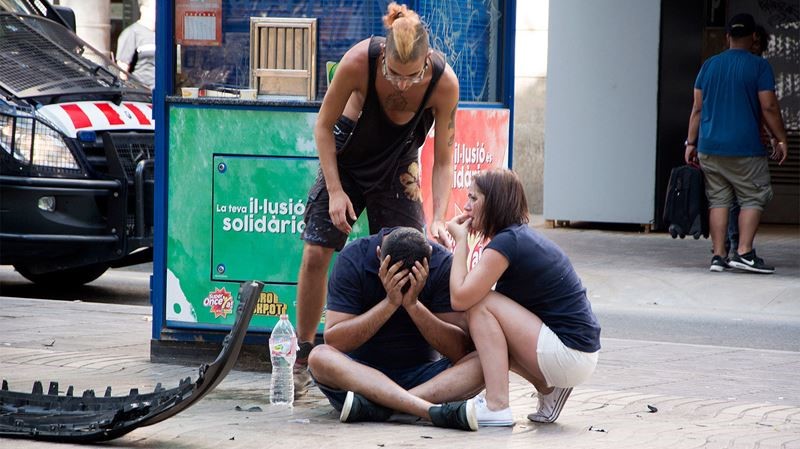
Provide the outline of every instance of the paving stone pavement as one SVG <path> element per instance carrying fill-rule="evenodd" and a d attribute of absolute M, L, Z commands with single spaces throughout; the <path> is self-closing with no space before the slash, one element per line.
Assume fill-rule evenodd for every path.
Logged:
<path fill-rule="evenodd" d="M 216 390 L 193 407 L 162 423 L 141 429 L 105 444 L 110 447 L 151 448 L 180 448 L 365 447 L 438 447 L 444 444 L 454 447 L 643 448 L 800 448 L 800 352 L 747 349 L 604 338 L 604 347 L 596 373 L 588 383 L 575 389 L 557 424 L 533 424 L 525 418 L 535 407 L 534 389 L 520 378 L 512 377 L 511 401 L 516 423 L 513 428 L 481 428 L 477 433 L 440 429 L 400 416 L 387 423 L 340 424 L 337 415 L 316 389 L 290 409 L 268 405 L 269 373 L 233 371 Z M 161 382 L 169 389 L 182 377 L 196 378 L 197 368 L 149 363 L 149 307 L 61 303 L 29 299 L 3 298 L 4 312 L 0 317 L 0 371 L 12 390 L 26 391 L 35 380 L 58 381 L 62 394 L 70 384 L 78 391 L 85 389 L 103 390 L 110 384 L 113 395 L 124 395 L 130 388 L 149 389 Z M 0 439 L 0 448 L 72 447 L 31 441 Z M 33 312 L 40 320 L 25 320 Z"/>
<path fill-rule="evenodd" d="M 502 448 L 623 448 L 800 449 L 800 351 L 783 351 L 647 341 L 604 337 L 598 367 L 591 380 L 575 389 L 557 424 L 534 424 L 525 418 L 536 406 L 533 388 L 517 376 L 512 377 L 511 402 L 516 424 L 513 428 L 481 428 L 477 433 L 442 429 L 399 415 L 387 423 L 344 424 L 316 389 L 290 409 L 268 405 L 269 373 L 234 371 L 208 396 L 179 415 L 102 445 L 115 448 L 237 449 L 242 448 L 397 448 L 404 447 Z M 197 376 L 197 367 L 149 363 L 150 307 L 0 297 L 0 377 L 7 379 L 12 390 L 29 391 L 34 380 L 58 381 L 61 394 L 72 384 L 77 392 L 90 388 L 99 392 L 112 385 L 114 395 L 125 395 L 130 388 L 151 389 L 160 381 L 167 388 L 176 386 L 180 378 Z M 652 301 L 661 301 L 661 305 L 694 311 L 720 309 L 778 315 L 791 320 L 800 320 L 800 266 L 796 228 L 765 240 L 761 247 L 771 251 L 784 269 L 781 276 L 763 277 L 709 274 L 703 269 L 707 242 L 663 242 L 652 236 L 577 232 L 545 231 L 566 248 L 598 304 L 652 307 Z M 636 245 L 656 246 L 673 262 L 655 262 L 673 268 L 646 271 Z M 68 448 L 80 446 L 0 438 L 0 448 Z M 605 249 L 617 244 L 631 257 L 621 260 L 618 252 L 605 256 L 590 243 Z M 711 295 L 724 283 L 738 294 L 723 298 Z M 673 248 L 694 250 L 697 261 Z"/>

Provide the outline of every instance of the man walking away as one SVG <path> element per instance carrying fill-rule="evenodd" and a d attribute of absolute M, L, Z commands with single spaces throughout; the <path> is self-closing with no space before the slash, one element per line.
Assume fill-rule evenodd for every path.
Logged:
<path fill-rule="evenodd" d="M 685 159 L 688 164 L 700 165 L 704 173 L 710 210 L 710 230 L 714 253 L 709 270 L 719 272 L 731 267 L 757 273 L 773 273 L 774 269 L 757 256 L 753 244 L 763 209 L 773 196 L 766 151 L 760 141 L 761 116 L 776 142 L 769 157 L 783 163 L 787 157 L 786 135 L 775 92 L 774 74 L 768 61 L 750 53 L 755 37 L 755 21 L 750 14 L 737 14 L 728 22 L 727 33 L 729 49 L 708 59 L 703 65 L 697 77 L 694 88 L 694 100 L 685 147 Z M 725 244 L 729 210 L 735 199 L 740 206 L 738 246 L 730 260 L 726 260 Z"/>

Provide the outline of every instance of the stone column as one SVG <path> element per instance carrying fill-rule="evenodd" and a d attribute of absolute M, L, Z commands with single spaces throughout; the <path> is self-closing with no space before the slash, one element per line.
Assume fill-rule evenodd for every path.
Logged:
<path fill-rule="evenodd" d="M 110 55 L 110 34 L 111 30 L 110 13 L 110 0 L 60 0 L 60 5 L 71 8 L 75 13 L 77 33 L 80 37 L 96 49 L 106 55 Z"/>
<path fill-rule="evenodd" d="M 516 23 L 515 88 L 514 140 L 514 152 L 513 169 L 519 173 L 525 173 L 522 179 L 528 201 L 529 210 L 533 214 L 541 214 L 543 210 L 544 135 L 544 118 L 547 74 L 548 22 L 549 0 L 517 0 Z"/>

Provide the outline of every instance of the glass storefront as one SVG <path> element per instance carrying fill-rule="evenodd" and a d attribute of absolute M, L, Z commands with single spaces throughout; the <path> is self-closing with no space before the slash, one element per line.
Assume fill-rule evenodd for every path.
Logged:
<path fill-rule="evenodd" d="M 360 0 L 313 1 L 260 0 L 249 1 L 227 0 L 192 2 L 177 0 L 175 4 L 176 32 L 178 62 L 175 75 L 176 84 L 174 93 L 179 95 L 180 87 L 195 87 L 222 95 L 241 89 L 256 88 L 251 82 L 251 18 L 316 18 L 316 87 L 311 99 L 322 100 L 326 91 L 326 61 L 336 62 L 355 43 L 372 35 L 385 35 L 382 20 L 388 1 Z M 408 2 L 409 7 L 418 12 L 430 31 L 432 47 L 443 52 L 459 77 L 462 101 L 500 102 L 502 61 L 500 56 L 502 13 L 502 0 L 419 0 Z"/>

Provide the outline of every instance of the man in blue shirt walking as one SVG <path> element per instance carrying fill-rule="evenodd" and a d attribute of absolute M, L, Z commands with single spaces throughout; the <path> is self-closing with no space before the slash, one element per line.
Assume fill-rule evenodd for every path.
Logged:
<path fill-rule="evenodd" d="M 750 53 L 755 37 L 755 21 L 750 14 L 737 14 L 728 22 L 729 49 L 708 59 L 703 65 L 694 86 L 694 103 L 690 117 L 688 135 L 686 142 L 685 159 L 688 164 L 700 165 L 704 173 L 710 210 L 710 230 L 714 251 L 710 271 L 720 272 L 730 267 L 758 273 L 773 273 L 774 269 L 757 256 L 753 244 L 763 209 L 772 197 L 767 156 L 782 163 L 787 157 L 786 135 L 775 92 L 774 74 L 768 61 Z M 741 204 L 739 246 L 728 261 L 725 246 L 729 210 L 735 199 Z M 769 155 L 760 140 L 761 117 L 777 141 Z"/>

